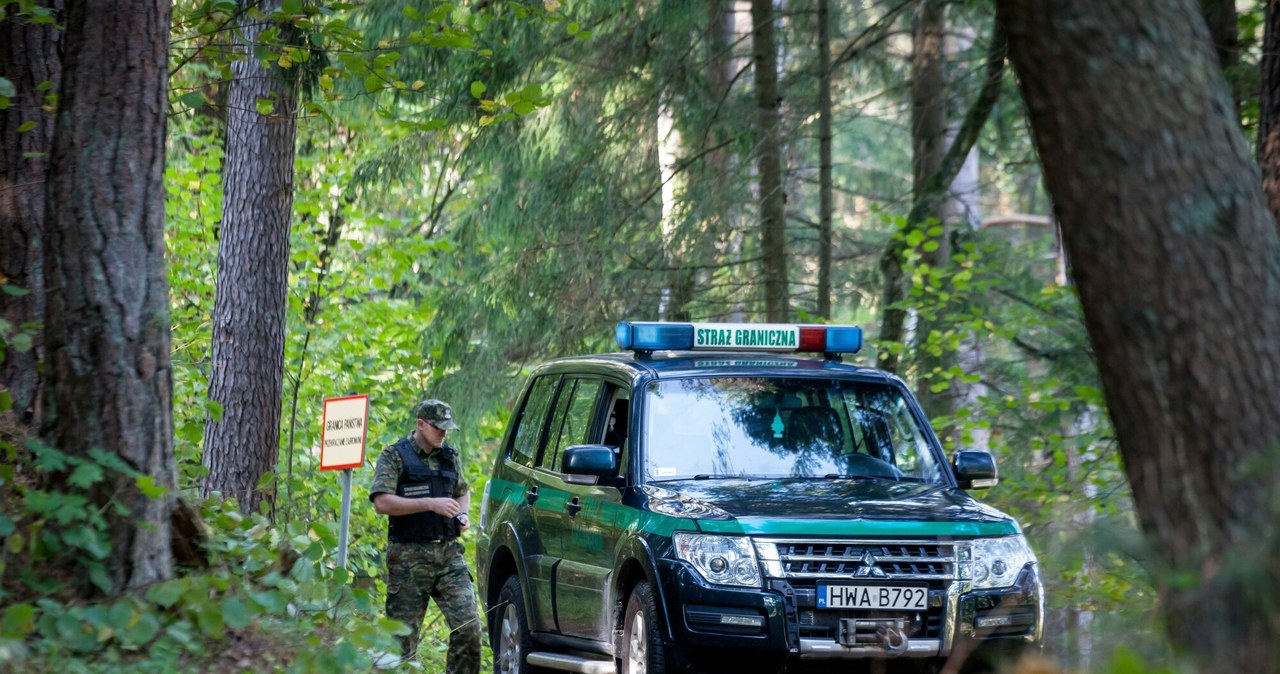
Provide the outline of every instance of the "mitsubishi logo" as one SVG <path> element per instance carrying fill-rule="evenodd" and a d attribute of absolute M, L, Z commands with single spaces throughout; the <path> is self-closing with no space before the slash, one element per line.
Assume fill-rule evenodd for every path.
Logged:
<path fill-rule="evenodd" d="M 855 577 L 866 577 L 881 578 L 886 577 L 886 573 L 876 565 L 877 560 L 870 550 L 865 550 L 861 558 L 861 565 L 855 572 Z"/>

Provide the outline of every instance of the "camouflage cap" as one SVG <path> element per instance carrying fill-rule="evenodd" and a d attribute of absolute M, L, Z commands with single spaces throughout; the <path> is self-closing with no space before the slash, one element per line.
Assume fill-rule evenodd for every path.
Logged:
<path fill-rule="evenodd" d="M 417 404 L 415 411 L 416 418 L 425 420 L 437 427 L 447 430 L 455 430 L 459 428 L 454 421 L 450 405 L 440 400 L 434 399 L 427 399 Z"/>

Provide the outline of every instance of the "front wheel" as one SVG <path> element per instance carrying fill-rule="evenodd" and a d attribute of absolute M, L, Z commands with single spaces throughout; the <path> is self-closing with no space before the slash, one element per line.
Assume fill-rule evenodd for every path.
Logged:
<path fill-rule="evenodd" d="M 493 623 L 491 641 L 495 674 L 532 674 L 535 670 L 526 664 L 525 659 L 531 649 L 531 641 L 527 627 L 523 599 L 518 577 L 514 575 L 507 579 L 500 591 L 496 605 L 493 609 L 497 618 Z"/>
<path fill-rule="evenodd" d="M 666 650 L 660 634 L 656 605 L 651 587 L 647 582 L 643 581 L 635 586 L 628 601 L 624 617 L 621 674 L 663 674 L 667 673 Z"/>

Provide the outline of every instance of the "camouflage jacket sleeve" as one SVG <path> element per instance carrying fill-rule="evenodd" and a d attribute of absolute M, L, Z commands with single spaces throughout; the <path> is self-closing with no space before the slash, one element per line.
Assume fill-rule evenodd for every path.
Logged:
<path fill-rule="evenodd" d="M 369 498 L 371 502 L 378 493 L 396 493 L 396 488 L 402 467 L 402 461 L 399 454 L 392 445 L 385 448 L 378 457 L 374 474 L 369 491 Z"/>
<path fill-rule="evenodd" d="M 460 498 L 469 493 L 469 484 L 467 483 L 464 475 L 463 462 L 460 451 L 455 448 L 449 447 L 453 452 L 453 461 L 457 476 L 453 491 L 454 498 Z"/>

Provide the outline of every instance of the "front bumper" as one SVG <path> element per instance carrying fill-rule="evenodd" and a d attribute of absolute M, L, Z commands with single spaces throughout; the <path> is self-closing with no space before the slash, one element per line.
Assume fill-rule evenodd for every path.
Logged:
<path fill-rule="evenodd" d="M 1043 620 L 1042 589 L 1036 566 L 1027 564 L 1013 587 L 973 591 L 969 581 L 938 581 L 929 588 L 929 610 L 917 612 L 830 610 L 816 608 L 816 583 L 766 578 L 764 588 L 732 588 L 708 584 L 688 564 L 674 560 L 659 561 L 659 575 L 670 640 L 676 652 L 693 662 L 744 660 L 758 663 L 766 659 L 844 659 L 939 658 L 949 656 L 957 639 L 975 640 L 980 645 L 996 641 L 1012 644 L 1038 644 L 1042 638 Z"/>

